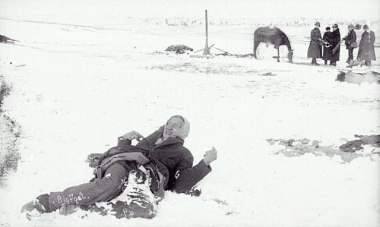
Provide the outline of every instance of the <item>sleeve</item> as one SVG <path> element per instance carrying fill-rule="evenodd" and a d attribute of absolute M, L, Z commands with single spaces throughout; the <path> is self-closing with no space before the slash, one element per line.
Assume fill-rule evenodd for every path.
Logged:
<path fill-rule="evenodd" d="M 370 37 L 370 42 L 373 46 L 374 45 L 375 39 L 375 33 L 373 32 L 371 32 Z"/>
<path fill-rule="evenodd" d="M 120 149 L 120 146 L 127 145 L 131 145 L 131 140 L 127 139 L 125 139 L 121 136 L 119 137 L 118 138 L 118 145 L 115 147 L 111 148 L 102 154 L 99 158 L 99 164 L 106 158 L 116 154 L 121 153 L 124 151 Z"/>
<path fill-rule="evenodd" d="M 202 159 L 198 164 L 193 167 L 192 168 L 193 159 L 192 155 L 191 158 L 183 159 L 181 161 L 178 166 L 175 177 L 176 178 L 175 183 L 173 188 L 175 192 L 180 193 L 185 193 L 187 192 L 194 186 L 204 178 L 207 174 L 211 172 L 211 167 L 206 165 Z"/>
<path fill-rule="evenodd" d="M 159 129 L 152 133 L 148 136 L 141 140 L 137 145 L 140 146 L 146 146 L 153 145 L 162 135 L 164 130 L 164 126 L 161 126 Z"/>
<path fill-rule="evenodd" d="M 314 41 L 318 41 L 316 39 L 314 30 L 312 30 L 310 36 L 311 40 Z"/>
<path fill-rule="evenodd" d="M 116 145 L 120 146 L 127 145 L 131 145 L 131 140 L 127 139 L 125 139 L 121 136 L 119 137 L 118 138 L 118 144 Z"/>

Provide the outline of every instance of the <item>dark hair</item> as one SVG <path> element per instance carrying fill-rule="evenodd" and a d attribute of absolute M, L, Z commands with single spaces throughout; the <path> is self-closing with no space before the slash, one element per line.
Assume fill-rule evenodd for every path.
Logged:
<path fill-rule="evenodd" d="M 328 25 L 328 27 L 326 27 L 326 30 L 330 30 L 331 29 Z"/>

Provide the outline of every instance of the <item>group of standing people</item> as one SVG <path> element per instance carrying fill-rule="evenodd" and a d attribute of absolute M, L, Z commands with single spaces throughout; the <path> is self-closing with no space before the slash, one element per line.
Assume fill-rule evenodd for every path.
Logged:
<path fill-rule="evenodd" d="M 320 30 L 320 23 L 316 22 L 315 27 L 311 32 L 310 37 L 311 39 L 307 55 L 308 58 L 312 58 L 311 65 L 319 65 L 317 62 L 317 58 L 321 58 L 324 60 L 324 64 L 327 65 L 329 60 L 331 66 L 336 66 L 336 62 L 340 60 L 340 45 L 343 40 L 348 51 L 348 58 L 346 63 L 350 65 L 354 61 L 353 52 L 355 48 L 359 47 L 357 59 L 361 61 L 364 61 L 365 65 L 370 66 L 372 60 L 376 60 L 375 52 L 374 49 L 375 35 L 373 31 L 370 31 L 368 25 L 364 25 L 363 28 L 364 31 L 361 38 L 359 45 L 357 43 L 357 39 L 355 30 L 352 24 L 348 25 L 348 33 L 342 40 L 338 24 L 334 24 L 332 27 L 332 32 L 330 27 L 326 27 L 326 30 L 322 38 Z"/>

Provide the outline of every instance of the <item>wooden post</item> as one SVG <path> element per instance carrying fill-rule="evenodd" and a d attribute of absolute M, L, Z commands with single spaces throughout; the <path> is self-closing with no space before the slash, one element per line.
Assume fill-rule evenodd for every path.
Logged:
<path fill-rule="evenodd" d="M 205 25 L 206 29 L 206 44 L 204 50 L 203 55 L 210 55 L 210 52 L 208 44 L 208 19 L 207 10 L 205 10 L 205 23 L 206 27 Z"/>

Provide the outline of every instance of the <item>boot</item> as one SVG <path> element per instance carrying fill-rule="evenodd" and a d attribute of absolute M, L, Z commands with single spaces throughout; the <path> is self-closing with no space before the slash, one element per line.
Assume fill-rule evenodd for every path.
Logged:
<path fill-rule="evenodd" d="M 325 60 L 324 63 L 324 65 L 327 65 L 327 60 Z"/>
<path fill-rule="evenodd" d="M 21 210 L 21 213 L 28 212 L 36 211 L 42 214 L 43 213 L 48 213 L 52 212 L 49 207 L 49 195 L 47 194 L 43 194 L 39 196 L 34 200 L 24 205 Z"/>

